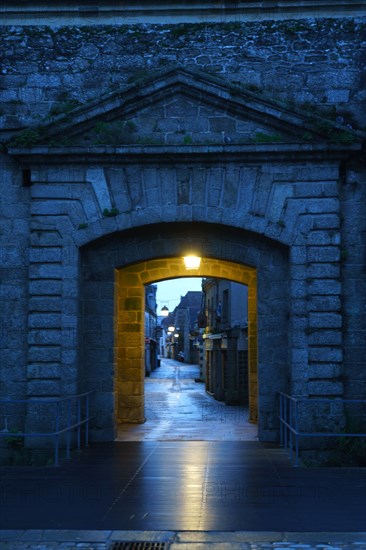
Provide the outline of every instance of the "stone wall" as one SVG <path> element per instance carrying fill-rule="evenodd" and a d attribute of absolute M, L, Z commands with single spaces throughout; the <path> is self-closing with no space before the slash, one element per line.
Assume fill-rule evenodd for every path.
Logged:
<path fill-rule="evenodd" d="M 365 169 L 360 150 L 348 143 L 321 145 L 280 143 L 242 145 L 238 148 L 216 143 L 233 123 L 235 140 L 253 139 L 236 114 L 225 118 L 224 131 L 205 104 L 202 93 L 200 111 L 185 112 L 178 124 L 175 110 L 190 109 L 178 99 L 164 104 L 162 120 L 169 128 L 153 154 L 143 147 L 93 148 L 90 140 L 84 149 L 53 148 L 50 142 L 38 150 L 3 151 L 1 169 L 1 328 L 1 396 L 43 397 L 73 394 L 82 386 L 88 335 L 81 349 L 79 337 L 83 328 L 80 309 L 80 258 L 84 261 L 87 247 L 110 246 L 115 234 L 127 240 L 127 231 L 138 231 L 150 224 L 199 223 L 217 227 L 223 240 L 219 257 L 260 267 L 258 290 L 260 297 L 258 330 L 265 334 L 289 335 L 289 349 L 271 347 L 259 357 L 260 369 L 269 368 L 275 380 L 282 363 L 281 386 L 300 396 L 365 396 L 364 351 L 366 330 L 365 239 Z M 308 114 L 321 113 L 348 127 L 363 129 L 366 123 L 364 66 L 366 58 L 366 19 L 306 20 L 280 22 L 77 27 L 1 27 L 0 49 L 3 53 L 0 124 L 2 141 L 9 141 L 19 129 L 72 120 L 74 107 L 97 101 L 102 94 L 133 87 L 138 95 L 144 80 L 173 66 L 198 69 L 257 97 L 262 105 L 276 101 L 286 112 L 296 109 Z M 118 248 L 116 265 L 106 252 L 110 272 L 97 288 L 100 298 L 106 291 L 111 302 L 111 270 L 159 253 L 162 239 L 157 239 L 152 250 L 142 247 L 139 255 L 131 244 Z M 273 397 L 261 394 L 263 437 L 272 437 L 275 430 Z M 255 243 L 240 255 L 228 236 L 233 227 L 245 233 Z M 109 302 L 107 331 L 98 362 L 110 369 L 111 322 L 112 310 Z M 261 241 L 285 252 L 286 262 L 270 255 L 261 264 Z M 196 149 L 185 139 L 195 119 L 201 142 Z M 151 105 L 148 111 L 140 110 L 136 120 L 142 128 L 155 106 Z M 114 403 L 109 394 L 110 408 L 100 407 L 111 425 Z M 34 135 L 29 131 L 18 145 L 32 146 Z M 146 137 L 162 133 L 155 120 Z M 166 241 L 165 256 L 176 254 L 173 244 Z M 252 132 L 268 122 L 267 111 Z"/>
<path fill-rule="evenodd" d="M 211 155 L 208 164 L 202 151 L 198 168 L 183 145 L 170 155 L 168 164 L 163 150 L 155 160 L 148 159 L 142 150 L 139 162 L 131 162 L 128 147 L 123 167 L 121 155 L 102 155 L 97 181 L 87 156 L 81 164 L 78 148 L 60 163 L 52 148 L 33 158 L 25 151 L 19 155 L 23 162 L 30 163 L 32 175 L 30 220 L 31 240 L 29 275 L 29 334 L 27 395 L 33 397 L 68 395 L 97 385 L 100 418 L 113 418 L 113 270 L 152 258 L 181 255 L 183 243 L 197 239 L 203 256 L 229 260 L 256 267 L 258 272 L 259 414 L 261 437 L 272 439 L 276 431 L 275 390 L 282 389 L 304 396 L 339 396 L 343 395 L 342 372 L 342 333 L 340 263 L 341 251 L 337 161 L 290 160 L 284 144 L 273 149 L 265 145 L 266 155 L 251 146 L 244 157 L 244 146 L 235 161 L 227 159 L 223 151 L 215 161 Z M 188 225 L 179 229 L 181 244 L 178 250 L 173 238 L 177 220 Z M 83 279 L 79 279 L 79 249 L 82 253 Z M 99 438 L 111 433 L 111 426 L 105 423 Z M 105 215 L 104 208 L 107 203 L 115 208 L 113 215 Z M 220 186 L 216 189 L 212 174 L 220 173 Z M 203 224 L 196 238 L 192 222 Z M 234 227 L 243 231 L 240 237 L 233 232 Z M 154 224 L 158 225 L 159 233 L 153 233 Z M 258 168 L 258 153 L 263 164 Z M 202 237 L 212 227 L 206 240 Z"/>
<path fill-rule="evenodd" d="M 364 163 L 354 162 L 349 165 L 344 173 L 340 183 L 342 222 L 341 274 L 342 288 L 342 313 L 344 337 L 344 369 L 343 373 L 346 397 L 356 399 L 364 399 L 366 394 L 365 365 L 366 333 L 366 311 L 365 288 L 366 254 L 366 175 Z"/>
<path fill-rule="evenodd" d="M 0 319 L 0 393 L 2 397 L 9 396 L 16 398 L 23 398 L 26 393 L 27 367 L 27 354 L 28 340 L 27 336 L 28 314 L 27 300 L 28 296 L 28 258 L 29 236 L 29 188 L 22 187 L 22 174 L 18 165 L 5 155 L 0 155 L 1 159 L 0 180 L 0 203 L 1 207 L 0 228 L 0 264 L 1 268 L 0 285 L 1 314 Z"/>
<path fill-rule="evenodd" d="M 366 98 L 364 78 L 364 67 L 366 60 L 366 19 L 314 20 L 309 19 L 280 22 L 200 24 L 69 27 L 54 28 L 44 27 L 2 27 L 0 31 L 0 48 L 3 53 L 0 127 L 8 131 L 28 125 L 46 123 L 50 115 L 69 112 L 73 107 L 99 98 L 102 93 L 134 83 L 156 71 L 161 71 L 175 65 L 205 71 L 258 92 L 282 100 L 290 106 L 292 101 L 311 109 L 315 104 L 327 108 L 336 116 L 336 112 L 351 124 L 365 125 L 364 103 Z"/>

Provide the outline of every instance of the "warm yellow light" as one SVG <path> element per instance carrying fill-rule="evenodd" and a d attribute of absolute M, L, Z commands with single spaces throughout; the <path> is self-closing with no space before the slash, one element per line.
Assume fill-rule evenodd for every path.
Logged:
<path fill-rule="evenodd" d="M 168 332 L 174 333 L 173 332 L 175 331 L 175 327 L 173 326 L 169 326 L 168 328 Z"/>
<path fill-rule="evenodd" d="M 187 270 L 195 270 L 199 269 L 201 261 L 201 258 L 197 256 L 194 255 L 184 256 L 184 263 Z"/>

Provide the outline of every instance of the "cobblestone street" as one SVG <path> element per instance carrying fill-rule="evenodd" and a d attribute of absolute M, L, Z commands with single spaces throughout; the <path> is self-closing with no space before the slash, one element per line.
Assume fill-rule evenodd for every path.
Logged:
<path fill-rule="evenodd" d="M 146 422 L 141 425 L 126 425 L 119 428 L 118 441 L 200 440 L 207 441 L 246 441 L 255 440 L 257 435 L 257 426 L 248 422 L 248 410 L 242 406 L 227 406 L 223 403 L 216 400 L 205 392 L 204 383 L 194 381 L 199 378 L 199 366 L 179 362 L 169 359 L 163 359 L 159 368 L 152 372 L 150 377 L 145 378 L 145 408 Z"/>

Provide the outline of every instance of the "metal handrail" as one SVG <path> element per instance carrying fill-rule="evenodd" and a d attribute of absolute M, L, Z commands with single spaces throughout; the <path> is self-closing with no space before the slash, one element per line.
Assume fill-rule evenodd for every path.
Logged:
<path fill-rule="evenodd" d="M 280 399 L 280 411 L 278 417 L 280 421 L 280 445 L 289 451 L 291 461 L 293 462 L 293 455 L 295 451 L 295 466 L 299 466 L 299 441 L 301 437 L 366 437 L 366 433 L 328 432 L 307 432 L 299 430 L 299 414 L 298 405 L 303 402 L 315 404 L 315 403 L 340 404 L 366 404 L 366 400 L 356 399 L 347 399 L 337 398 L 333 399 L 327 398 L 300 398 L 292 396 L 282 392 L 278 392 Z"/>
<path fill-rule="evenodd" d="M 0 405 L 20 404 L 29 405 L 41 404 L 44 405 L 51 404 L 56 406 L 54 421 L 55 429 L 47 432 L 12 432 L 8 430 L 7 419 L 9 415 L 4 414 L 5 420 L 5 429 L 0 432 L 0 437 L 52 437 L 54 440 L 54 466 L 59 466 L 60 438 L 60 434 L 66 434 L 66 458 L 70 460 L 71 454 L 71 439 L 72 431 L 76 429 L 76 435 L 77 449 L 80 450 L 81 446 L 81 430 L 84 425 L 85 429 L 85 446 L 87 447 L 89 443 L 89 423 L 92 418 L 90 415 L 90 398 L 96 392 L 91 391 L 72 396 L 60 398 L 32 399 L 0 399 Z M 66 403 L 67 408 L 66 412 L 66 427 L 62 421 L 65 419 L 61 414 L 60 403 Z M 76 421 L 72 422 L 72 414 L 71 409 L 73 401 L 76 401 Z M 82 413 L 84 409 L 84 416 Z"/>

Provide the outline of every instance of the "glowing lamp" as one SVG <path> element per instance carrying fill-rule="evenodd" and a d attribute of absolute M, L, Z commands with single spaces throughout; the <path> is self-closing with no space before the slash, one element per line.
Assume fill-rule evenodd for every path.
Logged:
<path fill-rule="evenodd" d="M 164 317 L 167 317 L 169 314 L 169 310 L 167 306 L 163 306 L 160 312 L 160 315 Z"/>
<path fill-rule="evenodd" d="M 201 260 L 201 258 L 197 256 L 194 255 L 184 256 L 184 263 L 187 270 L 198 270 L 200 266 Z"/>

